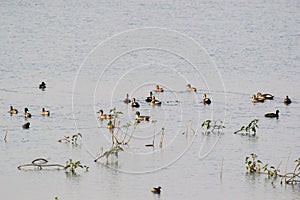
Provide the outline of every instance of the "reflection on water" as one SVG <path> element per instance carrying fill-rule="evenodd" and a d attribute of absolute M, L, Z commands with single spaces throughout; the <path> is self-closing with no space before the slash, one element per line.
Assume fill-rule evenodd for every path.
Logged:
<path fill-rule="evenodd" d="M 300 71 L 299 64 L 299 5 L 295 2 L 273 2 L 257 1 L 246 3 L 229 1 L 220 3 L 212 1 L 186 2 L 184 6 L 179 2 L 142 2 L 129 1 L 125 3 L 107 2 L 26 2 L 2 2 L 2 25 L 0 29 L 1 52 L 0 79 L 0 136 L 7 139 L 0 141 L 1 156 L 2 160 L 0 169 L 2 194 L 7 199 L 52 199 L 56 196 L 60 199 L 191 199 L 207 197 L 214 199 L 298 199 L 300 190 L 299 185 L 291 186 L 280 185 L 277 179 L 272 187 L 270 179 L 263 175 L 254 176 L 246 173 L 244 162 L 246 156 L 254 152 L 264 161 L 275 165 L 288 162 L 287 170 L 293 170 L 293 160 L 299 157 L 299 96 L 298 92 Z M 121 125 L 129 124 L 128 133 L 133 133 L 131 141 L 119 155 L 118 160 L 101 158 L 97 163 L 93 162 L 97 155 L 111 148 L 111 134 L 106 128 L 107 120 L 99 121 L 96 111 L 103 109 L 106 113 L 114 107 L 123 113 L 119 117 Z M 38 157 L 48 158 L 50 162 L 64 165 L 67 159 L 79 160 L 90 167 L 89 172 L 80 171 L 78 176 L 69 176 L 62 170 L 17 170 L 18 165 L 29 162 Z M 221 135 L 205 135 L 201 125 L 205 119 L 223 120 L 225 127 Z M 243 137 L 232 133 L 255 118 L 259 119 L 257 138 Z M 156 98 L 163 102 L 162 107 L 151 106 L 144 100 L 154 88 L 157 83 L 166 89 L 163 93 L 154 93 Z M 251 96 L 257 92 L 272 93 L 275 98 L 262 104 L 251 104 Z M 82 134 L 77 146 L 56 142 L 65 136 L 71 136 L 78 132 Z M 141 122 L 134 131 L 135 113 L 138 110 L 145 115 L 151 115 L 150 122 Z M 140 109 L 136 109 L 122 102 L 127 93 L 141 104 Z M 279 119 L 266 119 L 263 114 L 280 110 Z M 201 104 L 203 93 L 207 93 L 213 103 L 209 106 Z M 151 187 L 162 185 L 161 196 L 150 193 Z M 21 112 L 11 117 L 7 112 L 11 104 Z M 33 118 L 25 120 L 22 113 L 25 107 L 29 108 Z M 281 102 L 287 94 L 294 102 L 288 107 Z M 198 88 L 198 93 L 186 92 L 187 83 Z M 44 107 L 52 112 L 50 117 L 43 117 L 40 110 Z M 48 86 L 45 91 L 38 90 L 38 86 L 44 80 Z M 159 147 L 162 127 L 165 129 L 162 148 Z M 30 129 L 23 131 L 22 126 L 26 121 L 31 123 Z M 127 130 L 124 126 L 117 134 L 121 139 Z M 145 27 L 159 27 L 164 29 L 139 29 Z M 154 148 L 144 146 L 153 142 L 154 135 Z M 222 180 L 219 179 L 222 166 Z M 104 42 L 95 48 L 100 41 Z"/>

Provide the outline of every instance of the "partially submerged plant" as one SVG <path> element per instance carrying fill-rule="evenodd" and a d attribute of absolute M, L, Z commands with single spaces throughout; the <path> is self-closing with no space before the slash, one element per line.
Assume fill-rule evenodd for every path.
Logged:
<path fill-rule="evenodd" d="M 202 123 L 201 127 L 204 127 L 205 129 L 205 134 L 214 133 L 215 130 L 217 130 L 217 133 L 221 133 L 219 132 L 222 131 L 223 127 L 224 128 L 226 127 L 224 126 L 222 121 L 220 120 L 208 120 L 210 119 L 206 120 Z"/>
<path fill-rule="evenodd" d="M 80 133 L 76 133 L 78 134 L 74 134 L 72 137 L 71 142 L 73 145 L 78 145 L 77 141 L 79 136 L 82 138 L 82 135 Z"/>
<path fill-rule="evenodd" d="M 60 142 L 67 142 L 67 143 L 71 142 L 72 144 L 72 145 L 76 146 L 80 144 L 77 143 L 78 137 L 81 137 L 82 139 L 82 135 L 79 133 L 75 134 L 71 137 L 71 141 L 70 139 L 70 136 L 64 136 L 64 138 L 57 141 Z"/>
<path fill-rule="evenodd" d="M 261 167 L 260 169 L 260 167 L 262 163 L 261 161 L 256 158 L 259 157 L 255 154 L 253 153 L 249 154 L 251 155 L 250 157 L 246 157 L 245 160 L 246 167 L 247 171 L 251 173 L 260 172 Z"/>
<path fill-rule="evenodd" d="M 121 112 L 116 110 L 116 108 L 112 108 L 114 109 L 110 109 L 109 114 L 110 112 L 111 117 L 113 120 L 112 122 L 111 120 L 109 121 L 110 125 L 108 124 L 109 127 L 108 128 L 112 129 L 116 127 L 117 127 L 117 118 L 118 118 L 120 114 L 124 114 Z"/>
<path fill-rule="evenodd" d="M 257 126 L 259 120 L 258 119 L 254 119 L 246 126 L 242 126 L 240 129 L 240 130 L 234 132 L 234 134 L 240 133 L 241 135 L 256 136 L 257 130 L 259 128 L 258 125 Z"/>
<path fill-rule="evenodd" d="M 155 140 L 156 128 L 156 124 L 157 120 L 152 120 L 152 122 L 154 125 L 154 129 L 153 133 L 152 144 L 147 144 L 144 146 L 149 147 L 154 147 Z"/>
<path fill-rule="evenodd" d="M 269 177 L 275 177 L 279 174 L 277 173 L 281 170 L 275 168 L 274 166 L 270 166 L 270 168 L 268 168 L 268 164 L 265 164 L 262 168 L 264 172 L 268 174 Z"/>
<path fill-rule="evenodd" d="M 245 160 L 246 168 L 249 173 L 256 173 L 263 174 L 267 174 L 269 178 L 273 178 L 271 183 L 273 184 L 274 181 L 278 176 L 282 178 L 281 179 L 280 183 L 282 184 L 283 182 L 287 184 L 292 184 L 300 183 L 300 159 L 299 157 L 296 161 L 295 159 L 296 166 L 294 168 L 293 172 L 283 173 L 285 174 L 279 174 L 280 170 L 279 167 L 281 163 L 281 161 L 277 168 L 276 168 L 273 166 L 268 167 L 268 164 L 265 164 L 262 168 L 263 172 L 261 172 L 261 168 L 262 162 L 256 158 L 258 158 L 258 156 L 256 154 L 252 153 L 250 157 L 246 157 Z"/>
<path fill-rule="evenodd" d="M 162 148 L 163 141 L 164 135 L 164 130 L 166 129 L 162 128 L 162 131 L 160 141 L 160 148 Z"/>
<path fill-rule="evenodd" d="M 83 165 L 82 166 L 81 161 L 74 161 L 71 159 L 70 159 L 66 161 L 66 163 L 65 167 L 64 167 L 67 172 L 71 172 L 74 175 L 78 174 L 76 172 L 76 171 L 78 167 L 85 169 L 87 172 L 89 168 L 89 167 L 85 165 Z"/>
<path fill-rule="evenodd" d="M 300 158 L 299 158 L 294 161 L 296 163 L 296 167 L 295 165 L 293 172 L 289 173 L 286 173 L 281 176 L 282 177 L 280 182 L 282 185 L 283 179 L 286 184 L 293 184 L 291 185 L 298 183 L 300 183 Z"/>
<path fill-rule="evenodd" d="M 120 151 L 124 151 L 124 150 L 120 145 L 117 145 L 113 146 L 110 150 L 106 151 L 99 156 L 93 161 L 96 162 L 101 158 L 104 157 L 106 157 L 106 161 L 108 162 L 108 158 L 112 155 L 113 155 L 117 158 L 118 158 L 118 154 Z"/>

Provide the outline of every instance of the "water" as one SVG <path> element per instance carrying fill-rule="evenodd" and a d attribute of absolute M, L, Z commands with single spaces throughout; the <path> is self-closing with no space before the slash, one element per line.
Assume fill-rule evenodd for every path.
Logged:
<path fill-rule="evenodd" d="M 281 186 L 277 180 L 274 188 L 265 175 L 252 176 L 245 173 L 244 158 L 254 151 L 266 163 L 277 165 L 281 162 L 281 173 L 289 156 L 288 171 L 293 169 L 293 160 L 299 157 L 299 91 L 299 36 L 299 1 L 280 1 L 272 2 L 258 1 L 244 2 L 228 1 L 220 3 L 216 1 L 187 2 L 183 3 L 175 1 L 149 2 L 129 1 L 125 3 L 92 1 L 88 2 L 62 1 L 41 2 L 6 1 L 1 3 L 1 15 L 0 39 L 1 43 L 0 86 L 0 125 L 1 139 L 7 133 L 7 142 L 0 141 L 2 163 L 0 168 L 1 184 L 1 195 L 7 199 L 54 199 L 55 195 L 61 199 L 151 199 L 197 199 L 201 198 L 224 199 L 299 199 L 299 186 Z M 95 112 L 100 108 L 107 112 L 114 107 L 123 112 L 120 117 L 122 124 L 129 122 L 133 124 L 135 110 L 123 103 L 126 93 L 136 97 L 141 105 L 140 112 L 154 119 L 157 132 L 154 149 L 144 146 L 152 142 L 154 123 L 148 122 L 139 124 L 132 140 L 119 155 L 118 163 L 106 166 L 104 158 L 98 163 L 92 162 L 103 147 L 106 151 L 111 145 L 110 134 L 105 127 L 106 121 L 100 122 Z M 19 171 L 16 166 L 29 162 L 38 157 L 50 158 L 48 162 L 64 164 L 70 157 L 90 166 L 89 172 L 79 171 L 79 176 L 67 176 L 63 170 Z M 200 125 L 206 119 L 224 120 L 226 127 L 221 135 L 203 135 Z M 253 138 L 243 137 L 232 133 L 255 118 L 259 119 L 258 137 Z M 167 90 L 155 96 L 164 102 L 161 107 L 151 107 L 143 100 L 158 83 Z M 251 96 L 259 91 L 275 94 L 275 99 L 262 104 L 251 104 Z M 77 147 L 57 141 L 67 135 L 71 136 L 78 131 L 84 136 Z M 22 130 L 21 126 L 25 121 L 22 113 L 27 106 L 32 114 L 30 130 Z M 279 120 L 265 119 L 263 114 L 280 109 Z M 211 106 L 203 106 L 200 101 L 204 92 L 213 100 Z M 199 89 L 196 94 L 185 92 L 185 86 L 188 82 Z M 7 112 L 11 104 L 21 111 L 18 116 L 10 116 Z M 158 196 L 151 193 L 151 187 L 162 185 L 162 194 Z M 40 113 L 42 106 L 51 111 L 51 117 L 41 117 Z M 165 127 L 163 149 L 159 148 L 160 130 Z M 281 103 L 285 95 L 289 95 L 293 102 L 289 107 Z M 42 80 L 47 83 L 46 91 L 39 90 L 38 85 Z M 223 158 L 222 178 L 219 177 Z"/>

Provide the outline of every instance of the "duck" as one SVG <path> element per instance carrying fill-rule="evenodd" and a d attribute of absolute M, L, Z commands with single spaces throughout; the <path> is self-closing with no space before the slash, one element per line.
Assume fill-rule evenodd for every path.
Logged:
<path fill-rule="evenodd" d="M 196 88 L 191 86 L 191 84 L 187 84 L 186 89 L 187 87 L 187 91 L 191 92 L 195 92 L 198 90 Z"/>
<path fill-rule="evenodd" d="M 144 100 L 147 102 L 151 102 L 152 100 L 152 96 L 153 94 L 151 90 L 150 92 L 150 96 L 149 96 Z"/>
<path fill-rule="evenodd" d="M 149 121 L 150 117 L 151 116 L 141 116 L 139 111 L 136 111 L 136 116 L 137 114 L 136 120 L 139 121 Z"/>
<path fill-rule="evenodd" d="M 205 93 L 203 96 L 203 100 L 202 100 L 204 105 L 209 104 L 207 105 L 211 104 L 211 100 L 205 96 L 207 95 Z"/>
<path fill-rule="evenodd" d="M 107 125 L 106 128 L 111 129 L 115 128 L 114 127 L 114 125 L 111 120 L 110 120 Z"/>
<path fill-rule="evenodd" d="M 30 127 L 30 122 L 28 122 L 22 125 L 23 130 L 24 129 L 29 129 Z"/>
<path fill-rule="evenodd" d="M 129 98 L 129 94 L 126 94 L 126 97 L 124 101 L 123 102 L 127 104 L 131 103 L 131 100 Z"/>
<path fill-rule="evenodd" d="M 48 110 L 47 112 L 44 107 L 43 109 L 42 107 L 42 112 L 40 113 L 44 116 L 50 116 L 50 111 Z"/>
<path fill-rule="evenodd" d="M 162 102 L 158 101 L 160 100 L 156 100 L 154 95 L 152 95 L 152 99 L 150 103 L 150 105 L 154 106 L 157 105 L 161 105 Z"/>
<path fill-rule="evenodd" d="M 151 191 L 152 193 L 159 194 L 161 193 L 161 186 L 157 186 L 159 187 L 153 187 Z"/>
<path fill-rule="evenodd" d="M 29 111 L 27 107 L 24 109 L 24 117 L 27 118 L 31 118 L 32 114 L 31 116 L 31 112 L 30 114 Z"/>
<path fill-rule="evenodd" d="M 10 106 L 10 110 L 8 111 L 11 115 L 14 114 L 18 114 L 18 110 L 14 108 L 12 107 L 14 106 Z"/>
<path fill-rule="evenodd" d="M 263 94 L 259 92 L 257 94 L 257 98 L 264 99 L 273 100 L 274 96 L 270 94 Z"/>
<path fill-rule="evenodd" d="M 131 106 L 134 107 L 139 108 L 140 106 L 136 101 L 136 99 L 134 98 L 132 98 Z"/>
<path fill-rule="evenodd" d="M 112 118 L 111 114 L 104 114 L 103 110 L 100 110 L 96 113 L 100 113 L 99 118 L 102 119 L 111 119 Z"/>
<path fill-rule="evenodd" d="M 257 98 L 256 95 L 253 95 L 252 98 L 252 103 L 260 103 L 258 102 L 263 103 L 265 99 Z"/>
<path fill-rule="evenodd" d="M 155 91 L 158 92 L 164 92 L 164 90 L 161 86 L 160 88 L 159 85 L 156 85 Z"/>
<path fill-rule="evenodd" d="M 276 113 L 269 113 L 265 114 L 265 117 L 272 118 L 277 118 L 278 120 L 279 114 L 279 110 L 276 110 Z"/>
<path fill-rule="evenodd" d="M 283 103 L 287 105 L 292 103 L 291 99 L 290 99 L 287 95 L 283 101 Z"/>
<path fill-rule="evenodd" d="M 43 82 L 39 85 L 39 89 L 45 90 L 44 89 L 46 88 L 46 84 L 47 83 Z"/>

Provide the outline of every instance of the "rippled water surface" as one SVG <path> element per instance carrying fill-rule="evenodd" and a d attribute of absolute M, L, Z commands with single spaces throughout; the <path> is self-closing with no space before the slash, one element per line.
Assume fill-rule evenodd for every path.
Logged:
<path fill-rule="evenodd" d="M 7 199 L 92 199 L 280 199 L 298 199 L 300 195 L 299 183 L 293 187 L 281 185 L 277 179 L 273 185 L 266 175 L 250 175 L 245 172 L 244 159 L 252 152 L 256 153 L 262 161 L 280 167 L 282 174 L 288 161 L 287 170 L 292 171 L 295 159 L 299 158 L 300 146 L 299 124 L 300 112 L 299 106 L 300 68 L 300 2 L 295 0 L 270 2 L 264 1 L 227 1 L 223 2 L 213 1 L 184 2 L 176 1 L 109 1 L 105 2 L 93 1 L 86 2 L 70 1 L 1 1 L 0 52 L 0 144 L 2 161 L 0 167 L 1 197 Z M 108 165 L 104 157 L 95 164 L 94 159 L 103 149 L 108 150 L 111 146 L 111 133 L 106 129 L 107 120 L 100 121 L 96 112 L 102 108 L 106 114 L 113 107 L 124 114 L 119 115 L 120 127 L 129 123 L 129 134 L 134 131 L 134 135 L 117 160 L 109 160 Z M 87 173 L 79 168 L 77 176 L 67 175 L 64 170 L 17 170 L 18 165 L 30 162 L 39 157 L 49 158 L 49 163 L 64 164 L 70 157 L 91 167 Z M 222 134 L 204 135 L 200 124 L 207 119 L 223 120 L 225 127 Z M 259 119 L 258 137 L 244 137 L 232 133 L 255 118 Z M 154 93 L 157 99 L 163 102 L 161 106 L 152 107 L 144 100 L 157 83 L 166 89 L 164 93 Z M 259 91 L 275 95 L 274 100 L 259 104 L 251 104 L 251 96 Z M 71 136 L 78 132 L 82 134 L 78 146 L 56 142 L 65 136 Z M 155 122 L 142 122 L 134 128 L 135 113 L 138 109 L 144 115 L 150 115 Z M 123 102 L 127 93 L 138 100 L 142 107 L 133 109 Z M 264 118 L 264 113 L 280 110 L 279 120 Z M 162 195 L 153 195 L 150 191 L 152 186 L 162 186 Z M 7 112 L 11 104 L 19 110 L 19 115 L 10 116 Z M 207 93 L 212 102 L 209 106 L 201 103 L 203 93 Z M 189 82 L 199 90 L 195 93 L 189 93 L 184 89 Z M 23 116 L 23 110 L 27 106 L 33 116 L 26 121 Z M 281 102 L 287 94 L 294 102 L 288 107 Z M 50 110 L 51 114 L 48 118 L 40 115 L 42 106 Z M 38 84 L 44 80 L 48 85 L 45 91 L 38 90 Z M 32 124 L 29 130 L 23 130 L 21 125 L 28 121 Z M 155 148 L 144 146 L 152 142 L 155 129 Z M 163 147 L 159 147 L 162 129 L 164 128 Z M 125 126 L 116 135 L 124 138 Z"/>

